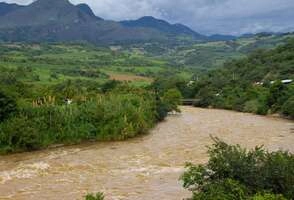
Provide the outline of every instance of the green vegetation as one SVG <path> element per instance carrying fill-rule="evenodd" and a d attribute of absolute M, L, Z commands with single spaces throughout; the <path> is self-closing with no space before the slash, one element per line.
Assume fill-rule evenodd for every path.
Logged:
<path fill-rule="evenodd" d="M 223 68 L 212 70 L 205 73 L 193 75 L 190 82 L 184 79 L 174 78 L 169 77 L 155 81 L 154 83 L 158 88 L 163 89 L 177 88 L 182 94 L 184 98 L 192 98 L 198 100 L 195 106 L 220 108 L 266 115 L 264 114 L 280 113 L 288 116 L 293 117 L 294 73 L 294 40 L 292 39 L 283 45 L 271 50 L 260 50 L 253 52 L 246 58 L 230 61 L 225 64 Z M 282 84 L 282 80 L 292 80 L 292 82 Z"/>
<path fill-rule="evenodd" d="M 28 150 L 33 150 L 43 148 L 55 143 L 77 143 L 83 140 L 122 140 L 145 132 L 152 127 L 155 121 L 155 107 L 151 97 L 143 94 L 139 95 L 135 94 L 110 94 L 98 96 L 84 102 L 80 102 L 70 105 L 58 105 L 48 99 L 48 103 L 38 106 L 31 106 L 27 105 L 21 109 L 18 113 L 8 119 L 0 125 L 0 131 L 1 137 L 0 142 L 2 151 L 9 152 Z"/>
<path fill-rule="evenodd" d="M 195 97 L 200 99 L 199 106 L 211 106 L 219 108 L 231 109 L 239 111 L 250 112 L 261 114 L 273 113 L 280 112 L 291 116 L 291 100 L 294 94 L 294 83 L 284 84 L 279 80 L 288 79 L 294 80 L 294 40 L 291 40 L 285 45 L 279 47 L 273 50 L 263 51 L 258 51 L 253 53 L 247 58 L 227 63 L 224 68 L 214 71 L 209 72 L 207 76 L 197 83 L 195 85 Z"/>
<path fill-rule="evenodd" d="M 0 91 L 0 122 L 4 121 L 6 119 L 16 111 L 16 107 L 17 107 L 16 103 L 13 98 L 9 97 Z"/>
<path fill-rule="evenodd" d="M 283 104 L 282 109 L 283 114 L 291 116 L 293 119 L 294 117 L 294 98 L 293 96 L 291 97 Z"/>
<path fill-rule="evenodd" d="M 152 88 L 148 89 L 133 87 L 127 84 L 116 81 L 111 81 L 104 83 L 86 80 L 69 80 L 55 84 L 39 84 L 25 82 L 22 78 L 31 74 L 31 69 L 11 69 L 1 68 L 5 72 L 0 74 L 0 79 L 2 83 L 0 95 L 0 111 L 1 115 L 0 132 L 0 152 L 4 153 L 34 150 L 48 147 L 53 144 L 73 144 L 88 140 L 123 140 L 147 132 L 158 120 L 163 120 L 167 112 L 176 109 L 176 104 L 180 101 L 173 95 L 163 96 L 159 94 L 155 95 L 155 91 Z"/>
<path fill-rule="evenodd" d="M 92 194 L 88 194 L 85 198 L 85 200 L 104 200 L 104 194 L 102 193 L 98 193 L 94 195 Z"/>
<path fill-rule="evenodd" d="M 256 147 L 255 149 L 248 151 L 238 146 L 231 146 L 215 138 L 214 139 L 215 143 L 208 151 L 210 158 L 206 165 L 199 165 L 187 164 L 187 169 L 181 178 L 185 187 L 193 192 L 192 200 L 213 200 L 217 199 L 222 200 L 281 200 L 292 199 L 294 195 L 294 156 L 288 152 L 284 152 L 280 151 L 276 152 L 267 152 L 261 147 Z"/>
<path fill-rule="evenodd" d="M 243 37 L 230 41 L 223 41 L 201 42 L 194 42 L 190 41 L 186 43 L 175 44 L 149 43 L 140 46 L 136 45 L 132 45 L 140 49 L 144 54 L 149 56 L 161 58 L 169 63 L 167 65 L 179 68 L 185 68 L 200 69 L 204 71 L 221 67 L 224 63 L 230 60 L 235 59 L 239 59 L 244 57 L 248 54 L 258 49 L 271 49 L 283 44 L 290 38 L 293 38 L 293 34 L 277 35 L 264 34 L 260 34 L 255 36 L 249 37 Z"/>
<path fill-rule="evenodd" d="M 181 98 L 189 98 L 198 99 L 196 106 L 223 108 L 260 114 L 279 113 L 292 117 L 294 116 L 293 105 L 294 83 L 284 84 L 279 80 L 288 79 L 294 79 L 294 39 L 283 45 L 271 50 L 260 50 L 253 52 L 246 58 L 226 62 L 223 68 L 201 73 L 188 63 L 179 64 L 176 55 L 172 61 L 167 54 L 168 44 L 147 44 L 105 47 L 96 47 L 86 44 L 0 44 L 0 151 L 5 153 L 39 149 L 58 143 L 69 144 L 78 143 L 85 140 L 120 140 L 129 138 L 145 132 L 157 122 L 164 119 L 169 111 L 179 111 L 176 106 L 181 102 Z M 247 38 L 239 39 L 233 42 L 226 42 L 225 48 L 234 48 L 241 52 L 239 45 L 247 45 L 262 40 L 266 44 L 281 44 L 288 36 L 268 36 L 257 39 Z M 194 43 L 189 48 L 199 47 L 204 52 L 197 54 L 202 59 L 206 60 L 205 55 L 211 53 L 209 48 L 217 48 L 217 52 L 222 54 L 221 46 L 224 42 Z M 180 43 L 168 52 L 178 53 L 185 50 L 189 54 L 188 44 Z M 163 51 L 161 55 L 154 55 L 153 51 L 159 48 Z M 197 56 L 192 53 L 193 63 L 200 62 Z"/>
<path fill-rule="evenodd" d="M 164 61 L 147 57 L 127 50 L 118 51 L 82 44 L 1 44 L 0 49 L 0 80 L 1 84 L 0 93 L 0 153 L 27 151 L 45 148 L 54 144 L 73 144 L 88 140 L 123 140 L 147 132 L 156 122 L 164 119 L 168 112 L 176 110 L 181 98 L 179 92 L 173 90 L 159 93 L 150 85 L 150 80 L 138 79 L 137 76 L 153 76 L 153 72 L 160 73 L 166 70 Z M 127 81 L 122 82 L 113 80 L 109 80 L 113 73 L 126 77 Z M 177 72 L 170 70 L 170 75 Z"/>
<path fill-rule="evenodd" d="M 178 110 L 178 105 L 182 104 L 181 103 L 182 96 L 180 92 L 176 89 L 171 89 L 167 90 L 164 94 L 162 98 L 162 101 L 166 104 L 168 112 L 169 111 L 175 111 L 180 112 L 179 108 Z"/>

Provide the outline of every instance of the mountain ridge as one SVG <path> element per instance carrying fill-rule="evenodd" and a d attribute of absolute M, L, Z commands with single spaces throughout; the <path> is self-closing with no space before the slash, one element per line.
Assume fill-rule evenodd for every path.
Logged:
<path fill-rule="evenodd" d="M 10 3 L 0 2 L 0 17 L 5 15 L 13 11 L 23 7 L 23 6 L 13 3 Z"/>
<path fill-rule="evenodd" d="M 200 34 L 196 32 L 190 28 L 182 24 L 176 23 L 178 24 L 171 24 L 167 21 L 150 16 L 145 16 L 135 20 L 130 20 L 120 21 L 120 25 L 121 24 L 126 27 L 137 27 L 148 28 L 152 28 L 165 33 L 172 35 L 185 35 L 190 36 L 196 39 L 206 39 L 206 36 Z"/>
<path fill-rule="evenodd" d="M 183 39 L 194 41 L 204 41 L 233 40 L 238 37 L 233 36 L 216 34 L 211 36 L 203 35 L 182 24 L 172 24 L 164 20 L 149 16 L 145 16 L 135 20 L 112 21 L 104 19 L 95 15 L 91 8 L 85 3 L 74 5 L 67 0 L 38 0 L 26 6 L 22 6 L 16 4 L 0 3 L 0 41 L 4 41 L 17 42 L 21 41 L 36 42 L 48 42 L 86 41 L 94 44 L 115 43 L 143 42 L 158 41 L 172 41 L 170 42 L 180 41 Z"/>

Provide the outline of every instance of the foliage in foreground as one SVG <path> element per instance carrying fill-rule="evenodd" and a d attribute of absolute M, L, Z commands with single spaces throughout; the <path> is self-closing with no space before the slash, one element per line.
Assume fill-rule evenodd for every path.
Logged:
<path fill-rule="evenodd" d="M 270 152 L 266 151 L 261 147 L 257 147 L 254 149 L 249 151 L 238 146 L 232 146 L 214 138 L 215 143 L 208 151 L 210 158 L 206 165 L 199 165 L 187 164 L 186 171 L 181 177 L 184 187 L 192 191 L 193 195 L 191 199 L 196 200 L 281 200 L 292 199 L 294 196 L 294 155 L 288 152 L 279 151 L 277 152 Z"/>

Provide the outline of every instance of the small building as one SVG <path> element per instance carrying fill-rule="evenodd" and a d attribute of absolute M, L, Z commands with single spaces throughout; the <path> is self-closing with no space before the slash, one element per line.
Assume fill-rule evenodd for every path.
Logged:
<path fill-rule="evenodd" d="M 293 80 L 289 79 L 285 80 L 280 81 L 284 84 L 289 84 L 293 82 Z"/>
<path fill-rule="evenodd" d="M 265 83 L 261 82 L 255 82 L 254 85 L 263 85 Z"/>
<path fill-rule="evenodd" d="M 71 105 L 73 101 L 72 99 L 66 99 L 65 101 L 67 105 Z"/>
<path fill-rule="evenodd" d="M 188 87 L 192 86 L 195 82 L 196 81 L 189 81 L 187 84 Z"/>
<path fill-rule="evenodd" d="M 286 80 L 281 80 L 281 83 L 285 84 L 289 84 L 293 82 L 293 80 L 291 79 L 284 79 Z M 277 81 L 272 81 L 269 83 L 273 84 Z"/>

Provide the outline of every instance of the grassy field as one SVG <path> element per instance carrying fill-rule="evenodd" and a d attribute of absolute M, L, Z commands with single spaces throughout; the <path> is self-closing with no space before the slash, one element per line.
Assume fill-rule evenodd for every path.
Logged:
<path fill-rule="evenodd" d="M 140 47 L 140 51 L 141 55 L 146 55 L 150 56 L 164 60 L 171 66 L 178 67 L 180 66 L 195 69 L 205 70 L 217 68 L 222 66 L 226 61 L 234 59 L 238 59 L 244 57 L 249 53 L 258 49 L 262 48 L 266 49 L 270 49 L 275 47 L 286 42 L 289 38 L 293 38 L 294 34 L 274 35 L 260 34 L 254 36 L 246 37 L 242 37 L 235 40 L 229 41 L 194 42 L 186 43 L 176 45 L 162 44 L 156 43 L 152 44 L 148 43 L 140 46 L 137 45 L 129 47 L 129 52 L 133 52 Z"/>
<path fill-rule="evenodd" d="M 243 57 L 257 48 L 271 48 L 283 43 L 289 38 L 293 37 L 293 33 L 288 35 L 274 36 L 257 36 L 246 38 L 242 38 L 232 41 L 224 41 L 186 44 L 173 45 L 150 43 L 127 46 L 119 46 L 99 47 L 81 43 L 79 44 L 23 44 L 19 43 L 9 44 L 0 44 L 0 69 L 19 69 L 24 68 L 31 72 L 22 77 L 23 82 L 50 85 L 63 82 L 66 80 L 80 80 L 93 81 L 101 83 L 111 80 L 115 80 L 131 82 L 133 85 L 144 86 L 149 84 L 157 77 L 178 77 L 188 80 L 204 71 L 222 66 L 226 61 Z"/>
<path fill-rule="evenodd" d="M 45 44 L 38 45 L 16 44 L 2 44 L 0 47 L 0 68 L 16 69 L 19 68 L 30 68 L 31 74 L 23 77 L 23 81 L 31 83 L 46 84 L 53 84 L 62 82 L 69 79 L 74 80 L 78 79 L 102 82 L 109 80 L 115 80 L 131 82 L 140 85 L 150 84 L 155 76 L 166 70 L 166 62 L 161 60 L 148 57 L 144 57 L 135 53 L 124 51 L 112 51 L 111 49 L 94 47 L 89 45 L 75 44 L 53 44 L 49 45 Z"/>

